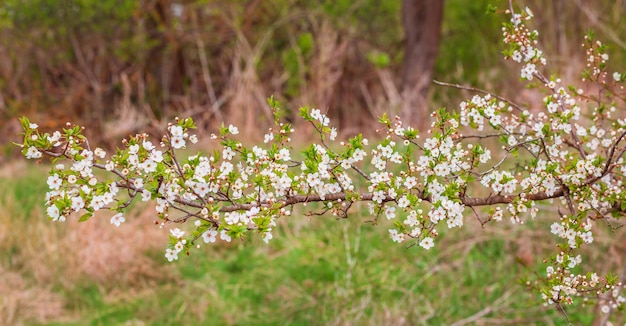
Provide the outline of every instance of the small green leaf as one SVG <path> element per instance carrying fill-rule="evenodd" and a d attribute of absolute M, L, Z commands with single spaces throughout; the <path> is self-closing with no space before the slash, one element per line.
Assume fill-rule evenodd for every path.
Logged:
<path fill-rule="evenodd" d="M 78 222 L 79 221 L 80 222 L 84 222 L 88 220 L 92 217 L 92 213 L 87 213 L 83 215 L 79 218 Z"/>
<path fill-rule="evenodd" d="M 23 130 L 29 130 L 30 128 L 30 122 L 28 118 L 26 117 L 21 117 L 19 120 Z"/>

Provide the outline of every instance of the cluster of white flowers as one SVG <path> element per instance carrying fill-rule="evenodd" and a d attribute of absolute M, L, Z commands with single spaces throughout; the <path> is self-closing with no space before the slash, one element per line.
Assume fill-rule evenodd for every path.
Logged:
<path fill-rule="evenodd" d="M 467 102 L 461 102 L 460 106 L 460 124 L 464 126 L 471 126 L 481 132 L 484 128 L 485 119 L 491 126 L 498 128 L 503 122 L 501 114 L 505 109 L 508 110 L 505 102 L 498 101 L 490 95 L 487 95 L 483 97 L 477 95 Z"/>
<path fill-rule="evenodd" d="M 486 175 L 481 179 L 481 183 L 486 187 L 491 187 L 494 192 L 497 193 L 513 194 L 516 190 L 516 188 L 518 181 L 512 176 L 510 172 L 506 171 L 498 171 L 496 170 Z"/>
<path fill-rule="evenodd" d="M 310 116 L 315 120 L 319 121 L 322 126 L 328 126 L 330 122 L 329 118 L 326 115 L 322 114 L 320 110 L 318 109 L 312 109 L 310 113 Z"/>
<path fill-rule="evenodd" d="M 574 249 L 578 247 L 579 243 L 578 239 L 582 240 L 583 243 L 589 244 L 593 242 L 592 225 L 590 221 L 579 222 L 576 219 L 572 219 L 566 216 L 563 216 L 560 222 L 554 222 L 551 226 L 551 233 L 556 235 L 562 239 L 566 239 L 569 247 L 570 248 Z"/>
<path fill-rule="evenodd" d="M 88 149 L 84 149 L 79 146 L 80 138 L 75 134 L 77 128 L 66 131 L 65 141 L 68 145 L 64 154 L 73 158 L 71 166 L 67 170 L 64 164 L 60 163 L 53 166 L 47 181 L 50 190 L 46 194 L 46 213 L 54 221 L 64 222 L 71 213 L 87 210 L 83 218 L 87 219 L 97 211 L 106 208 L 115 201 L 119 188 L 115 182 L 99 181 L 94 174 L 94 152 Z M 57 131 L 52 134 L 45 134 L 33 133 L 29 138 L 33 141 L 44 145 L 46 149 L 58 148 L 61 144 L 61 133 Z M 29 146 L 25 154 L 27 158 L 36 159 L 41 157 L 43 149 L 33 146 Z M 111 218 L 111 224 L 118 226 L 125 221 L 123 214 L 119 212 Z M 107 155 L 101 148 L 96 148 L 95 154 L 98 158 Z M 37 128 L 37 125 L 28 123 L 29 128 Z"/>
<path fill-rule="evenodd" d="M 536 64 L 546 65 L 546 61 L 542 51 L 536 48 L 538 33 L 535 29 L 531 32 L 522 21 L 531 19 L 534 16 L 528 7 L 526 11 L 520 14 L 513 14 L 511 20 L 512 25 L 508 27 L 503 27 L 504 41 L 506 43 L 512 45 L 510 52 L 510 58 L 517 62 L 524 62 L 525 64 L 521 70 L 521 79 L 532 80 L 537 72 Z"/>
<path fill-rule="evenodd" d="M 605 295 L 599 298 L 601 312 L 605 314 L 609 313 L 611 309 L 615 310 L 623 306 L 626 302 L 626 297 L 620 294 L 624 285 L 620 282 L 610 285 L 595 273 L 589 273 L 585 275 L 573 273 L 571 270 L 582 263 L 582 258 L 580 255 L 574 256 L 569 255 L 564 252 L 560 252 L 553 260 L 553 265 L 549 265 L 546 269 L 547 280 L 550 285 L 548 289 L 542 293 L 542 297 L 546 304 L 562 303 L 567 304 L 572 304 L 575 297 L 591 293 L 598 294 L 605 293 Z"/>

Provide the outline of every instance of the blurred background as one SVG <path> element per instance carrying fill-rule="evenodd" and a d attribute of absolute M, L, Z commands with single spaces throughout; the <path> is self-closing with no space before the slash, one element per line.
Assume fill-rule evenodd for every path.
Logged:
<path fill-rule="evenodd" d="M 346 221 L 293 219 L 282 224 L 279 235 L 267 246 L 254 239 L 241 243 L 205 248 L 175 264 L 166 264 L 163 256 L 166 234 L 154 226 L 151 207 L 136 207 L 126 226 L 116 230 L 103 218 L 84 223 L 53 224 L 42 217 L 46 167 L 22 162 L 14 142 L 19 142 L 19 116 L 27 116 L 46 130 L 58 129 L 68 121 L 83 125 L 91 141 L 113 149 L 124 136 L 145 131 L 159 136 L 175 116 L 195 118 L 200 138 L 216 131 L 222 122 L 237 124 L 247 140 L 259 140 L 272 121 L 266 98 L 273 94 L 287 111 L 285 118 L 298 126 L 297 107 L 306 105 L 326 110 L 344 137 L 362 132 L 374 138 L 377 117 L 384 113 L 397 114 L 424 130 L 429 111 L 442 106 L 452 109 L 471 92 L 432 85 L 431 79 L 477 87 L 501 94 L 531 108 L 541 102 L 543 95 L 519 84 L 519 66 L 502 60 L 501 25 L 506 16 L 486 13 L 489 4 L 505 10 L 509 3 L 500 0 L 394 1 L 364 0 L 307 1 L 291 0 L 4 0 L 0 1 L 0 283 L 0 324 L 182 324 L 196 323 L 222 325 L 281 324 L 377 325 L 562 323 L 559 313 L 536 305 L 537 296 L 514 282 L 541 269 L 542 252 L 550 252 L 537 240 L 544 236 L 540 222 L 523 229 L 500 225 L 483 230 L 476 224 L 445 236 L 430 253 L 391 245 L 385 227 L 362 223 L 368 217 L 357 210 L 354 218 Z M 610 46 L 611 64 L 620 72 L 626 65 L 626 1 L 531 0 L 514 2 L 519 7 L 530 6 L 536 17 L 531 25 L 540 31 L 540 42 L 550 64 L 546 75 L 555 74 L 574 84 L 585 65 L 580 43 L 589 29 Z M 605 269 L 621 264 L 625 241 L 610 241 L 613 235 L 606 231 L 606 241 L 599 237 L 599 247 L 615 258 L 590 260 Z M 593 320 L 594 305 L 574 313 L 574 321 L 587 324 Z"/>
<path fill-rule="evenodd" d="M 293 120 L 299 106 L 308 105 L 328 112 L 343 132 L 351 134 L 370 129 L 383 112 L 400 114 L 415 125 L 426 119 L 414 119 L 430 108 L 442 106 L 454 108 L 462 95 L 458 91 L 430 85 L 430 78 L 470 85 L 513 96 L 523 102 L 536 101 L 518 90 L 518 66 L 506 64 L 501 57 L 501 26 L 504 16 L 486 13 L 489 4 L 505 10 L 509 3 L 500 0 L 396 1 L 361 0 L 315 1 L 279 0 L 190 0 L 186 1 L 166 0 L 3 0 L 0 5 L 0 125 L 3 139 L 13 139 L 18 127 L 15 117 L 26 114 L 45 128 L 59 127 L 70 121 L 86 126 L 90 136 L 112 143 L 136 131 L 161 132 L 166 123 L 176 116 L 193 116 L 204 132 L 214 132 L 221 122 L 235 123 L 252 137 L 259 137 L 271 123 L 266 98 L 273 94 L 289 111 L 287 119 Z M 613 47 L 612 60 L 622 60 L 626 44 L 621 36 L 626 24 L 624 17 L 624 1 L 515 1 L 519 7 L 530 6 L 537 16 L 533 23 L 541 33 L 541 44 L 550 59 L 550 72 L 574 80 L 581 65 L 580 41 L 589 28 Z M 5 155 L 14 150 L 12 145 L 3 150 Z M 430 105 L 411 95 L 431 100 Z"/>

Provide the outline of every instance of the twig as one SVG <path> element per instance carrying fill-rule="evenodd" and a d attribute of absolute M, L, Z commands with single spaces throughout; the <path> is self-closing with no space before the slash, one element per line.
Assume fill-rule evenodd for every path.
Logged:
<path fill-rule="evenodd" d="M 467 90 L 475 92 L 492 96 L 497 99 L 501 101 L 505 102 L 509 104 L 520 112 L 525 112 L 524 108 L 510 100 L 498 95 L 495 95 L 485 90 L 469 86 L 464 86 L 464 85 L 448 83 L 435 80 L 432 82 L 437 85 L 450 87 L 460 89 Z"/>

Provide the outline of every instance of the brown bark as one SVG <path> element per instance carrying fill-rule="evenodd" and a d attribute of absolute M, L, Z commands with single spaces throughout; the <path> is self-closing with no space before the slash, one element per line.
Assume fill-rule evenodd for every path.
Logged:
<path fill-rule="evenodd" d="M 403 26 L 405 33 L 405 48 L 404 69 L 402 89 L 403 102 L 400 115 L 404 121 L 419 129 L 423 129 L 428 126 L 429 110 L 427 103 L 429 87 L 432 77 L 440 42 L 444 0 L 403 0 L 402 13 Z"/>

